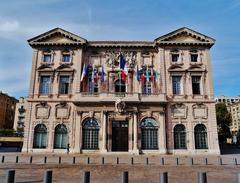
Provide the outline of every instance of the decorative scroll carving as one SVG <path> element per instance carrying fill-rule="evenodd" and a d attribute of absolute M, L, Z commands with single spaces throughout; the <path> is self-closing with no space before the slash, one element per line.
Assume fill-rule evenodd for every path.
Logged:
<path fill-rule="evenodd" d="M 109 50 L 110 51 L 106 51 L 104 55 L 106 58 L 106 63 L 108 67 L 119 67 L 120 58 L 119 58 L 121 53 L 122 54 L 126 62 L 126 66 L 131 68 L 135 66 L 137 57 L 137 52 L 135 51 L 125 51 L 121 52 L 117 51 L 113 51 Z"/>
<path fill-rule="evenodd" d="M 205 120 L 208 116 L 208 112 L 207 114 L 208 109 L 207 106 L 203 105 L 205 104 L 199 103 L 194 105 L 193 106 L 193 114 L 194 118 L 205 118 Z"/>
<path fill-rule="evenodd" d="M 123 113 L 125 111 L 126 105 L 124 101 L 121 101 L 121 99 L 117 99 L 119 100 L 116 100 L 115 104 L 115 108 L 118 113 Z"/>
<path fill-rule="evenodd" d="M 57 119 L 64 119 L 62 118 L 66 119 L 69 118 L 70 110 L 70 106 L 67 105 L 66 102 L 62 102 L 59 104 L 57 104 L 55 108 L 56 108 L 55 115 Z"/>
<path fill-rule="evenodd" d="M 174 104 L 172 107 L 172 117 L 175 118 L 186 118 L 187 116 L 187 107 L 183 104 Z"/>
<path fill-rule="evenodd" d="M 37 119 L 47 119 L 49 118 L 50 110 L 50 106 L 44 102 L 41 103 L 36 105 L 36 108 L 35 115 Z"/>

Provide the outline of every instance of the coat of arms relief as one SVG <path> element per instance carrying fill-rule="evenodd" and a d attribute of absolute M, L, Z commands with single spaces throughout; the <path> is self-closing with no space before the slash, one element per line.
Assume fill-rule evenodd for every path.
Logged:
<path fill-rule="evenodd" d="M 108 67 L 110 67 L 114 68 L 119 67 L 120 58 L 120 54 L 122 54 L 126 62 L 126 66 L 132 68 L 135 66 L 137 57 L 137 52 L 135 51 L 122 51 L 124 52 L 117 51 L 113 51 L 109 50 L 104 53 L 104 57 L 106 58 L 106 63 Z"/>

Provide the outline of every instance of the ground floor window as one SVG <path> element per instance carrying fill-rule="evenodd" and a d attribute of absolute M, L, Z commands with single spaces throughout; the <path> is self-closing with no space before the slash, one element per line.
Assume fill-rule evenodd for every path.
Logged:
<path fill-rule="evenodd" d="M 66 149 L 67 147 L 67 129 L 65 125 L 64 124 L 60 124 L 56 126 L 54 136 L 54 148 L 57 149 Z"/>
<path fill-rule="evenodd" d="M 38 124 L 34 129 L 34 133 L 33 148 L 46 148 L 46 143 L 47 129 L 45 125 L 43 124 Z"/>
<path fill-rule="evenodd" d="M 141 125 L 141 148 L 144 150 L 150 149 L 148 150 L 158 149 L 158 126 L 156 120 L 152 118 L 146 118 L 142 120 Z"/>
<path fill-rule="evenodd" d="M 186 149 L 186 135 L 185 126 L 182 124 L 177 124 L 174 128 L 174 149 Z"/>
<path fill-rule="evenodd" d="M 206 149 L 208 148 L 207 141 L 207 131 L 205 125 L 201 124 L 197 124 L 199 125 L 196 125 L 194 129 L 195 143 L 195 148 L 198 149 Z"/>
<path fill-rule="evenodd" d="M 83 149 L 87 149 L 91 150 L 95 149 L 99 149 L 99 142 L 98 144 L 99 138 L 99 126 L 97 120 L 94 118 L 88 118 L 84 120 L 82 124 L 83 124 L 82 127 L 83 131 L 82 135 L 83 145 Z"/>

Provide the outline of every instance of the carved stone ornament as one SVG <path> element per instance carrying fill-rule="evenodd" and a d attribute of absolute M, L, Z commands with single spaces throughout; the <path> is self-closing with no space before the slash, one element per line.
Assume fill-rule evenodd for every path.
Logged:
<path fill-rule="evenodd" d="M 125 102 L 120 99 L 118 99 L 117 101 L 116 99 L 115 106 L 115 110 L 119 113 L 123 113 L 125 110 L 126 106 Z"/>
<path fill-rule="evenodd" d="M 129 67 L 134 67 L 136 63 L 137 53 L 136 51 L 128 51 L 122 52 L 118 51 L 114 51 L 108 50 L 110 51 L 106 51 L 104 55 L 105 55 L 106 59 L 106 63 L 108 67 L 111 67 L 116 68 L 114 67 L 119 67 L 120 58 L 120 54 L 122 54 L 126 62 L 126 66 Z"/>

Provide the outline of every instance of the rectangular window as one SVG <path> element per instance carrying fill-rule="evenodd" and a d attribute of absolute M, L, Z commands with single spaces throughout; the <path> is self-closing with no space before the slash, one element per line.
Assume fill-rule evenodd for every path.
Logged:
<path fill-rule="evenodd" d="M 70 58 L 71 58 L 70 54 L 63 54 L 62 62 L 66 62 L 66 63 L 70 62 Z"/>
<path fill-rule="evenodd" d="M 181 93 L 181 76 L 172 76 L 172 82 L 173 94 L 176 95 L 180 95 Z"/>
<path fill-rule="evenodd" d="M 198 54 L 191 54 L 191 62 L 197 62 L 198 60 Z"/>
<path fill-rule="evenodd" d="M 58 93 L 63 94 L 68 94 L 69 93 L 70 81 L 70 77 L 68 76 L 60 76 L 60 85 L 59 89 L 60 87 L 60 92 Z"/>
<path fill-rule="evenodd" d="M 94 81 L 93 83 L 90 77 L 89 79 L 89 92 L 90 94 L 94 94 L 98 93 L 98 83 Z"/>
<path fill-rule="evenodd" d="M 179 56 L 179 54 L 172 54 L 172 62 L 178 62 Z"/>
<path fill-rule="evenodd" d="M 50 76 L 41 76 L 40 83 L 40 92 L 39 90 L 40 94 L 46 94 L 46 95 L 50 93 L 50 83 L 51 79 Z"/>
<path fill-rule="evenodd" d="M 46 63 L 51 63 L 51 54 L 45 54 L 43 58 L 43 62 Z"/>
<path fill-rule="evenodd" d="M 152 87 L 151 86 L 151 82 L 146 81 L 143 85 L 142 92 L 143 95 L 151 95 L 152 91 L 151 93 Z"/>
<path fill-rule="evenodd" d="M 193 94 L 200 95 L 201 93 L 201 92 L 200 89 L 201 91 L 200 86 L 201 76 L 192 76 L 192 90 Z"/>

